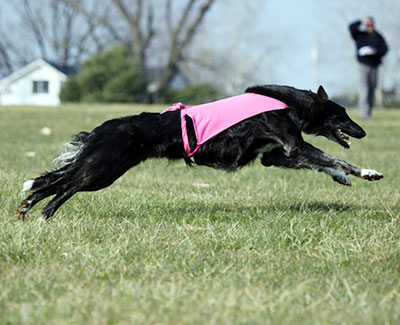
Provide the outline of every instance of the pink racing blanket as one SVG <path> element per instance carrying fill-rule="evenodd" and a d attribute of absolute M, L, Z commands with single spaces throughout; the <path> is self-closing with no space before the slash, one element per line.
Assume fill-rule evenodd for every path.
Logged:
<path fill-rule="evenodd" d="M 182 137 L 185 151 L 188 157 L 194 155 L 201 145 L 214 136 L 239 122 L 256 115 L 268 111 L 284 109 L 288 107 L 286 104 L 273 98 L 253 93 L 246 93 L 241 95 L 235 96 L 209 103 L 193 106 L 185 106 L 181 103 L 174 104 L 173 106 L 163 111 L 162 114 L 168 111 L 181 110 L 181 116 Z M 196 148 L 191 153 L 186 126 L 186 115 L 192 119 L 197 142 Z"/>

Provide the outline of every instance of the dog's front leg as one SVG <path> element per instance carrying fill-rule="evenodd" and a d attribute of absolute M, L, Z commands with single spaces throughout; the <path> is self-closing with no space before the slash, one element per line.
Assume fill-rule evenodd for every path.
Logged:
<path fill-rule="evenodd" d="M 351 182 L 349 178 L 342 172 L 332 167 L 321 166 L 323 165 L 314 158 L 309 159 L 311 155 L 304 155 L 304 153 L 299 153 L 297 150 L 290 153 L 289 154 L 282 149 L 284 148 L 276 148 L 270 152 L 263 155 L 261 159 L 261 163 L 265 166 L 274 166 L 286 168 L 297 169 L 313 169 L 324 172 L 331 176 L 333 180 L 343 185 L 351 186 Z"/>
<path fill-rule="evenodd" d="M 351 186 L 351 182 L 346 175 L 350 174 L 370 181 L 374 181 L 383 178 L 383 175 L 376 170 L 359 168 L 350 164 L 345 161 L 328 154 L 306 142 L 304 142 L 302 146 L 302 150 L 299 150 L 299 159 L 312 166 L 313 168 L 326 173 L 332 177 L 336 181 L 344 185 Z"/>
<path fill-rule="evenodd" d="M 275 166 L 296 169 L 313 169 L 327 174 L 331 176 L 333 180 L 343 185 L 351 186 L 351 180 L 345 175 L 350 174 L 371 181 L 383 178 L 382 174 L 374 170 L 356 167 L 344 161 L 326 153 L 306 142 L 302 142 L 293 148 L 297 148 L 290 151 L 285 151 L 282 147 L 276 148 L 269 152 L 264 154 L 261 159 L 261 163 L 265 166 Z"/>

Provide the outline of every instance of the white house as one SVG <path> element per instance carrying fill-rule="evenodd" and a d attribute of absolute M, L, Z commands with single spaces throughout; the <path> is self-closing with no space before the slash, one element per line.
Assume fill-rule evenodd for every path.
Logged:
<path fill-rule="evenodd" d="M 0 105 L 27 105 L 50 106 L 56 106 L 60 104 L 59 94 L 62 84 L 67 78 L 67 74 L 54 65 L 42 59 L 38 59 L 16 71 L 10 75 L 0 80 Z"/>

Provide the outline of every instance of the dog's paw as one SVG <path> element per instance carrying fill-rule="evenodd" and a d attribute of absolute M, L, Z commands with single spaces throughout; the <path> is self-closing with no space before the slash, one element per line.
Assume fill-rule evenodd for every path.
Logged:
<path fill-rule="evenodd" d="M 350 186 L 352 185 L 350 180 L 344 173 L 334 168 L 326 167 L 320 170 L 331 176 L 333 180 L 341 184 L 346 186 Z"/>
<path fill-rule="evenodd" d="M 21 221 L 24 221 L 27 216 L 28 216 L 30 208 L 30 203 L 26 200 L 24 200 L 19 207 L 17 211 L 18 217 Z"/>
<path fill-rule="evenodd" d="M 340 184 L 346 186 L 350 186 L 352 185 L 350 180 L 346 175 L 337 173 L 339 174 L 332 175 L 332 179 Z"/>
<path fill-rule="evenodd" d="M 361 172 L 360 177 L 369 181 L 373 181 L 378 180 L 384 177 L 381 173 L 375 170 L 369 169 L 362 169 Z"/>

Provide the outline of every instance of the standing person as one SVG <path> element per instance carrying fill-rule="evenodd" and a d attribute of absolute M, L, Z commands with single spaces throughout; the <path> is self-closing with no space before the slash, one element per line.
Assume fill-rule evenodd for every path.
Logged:
<path fill-rule="evenodd" d="M 351 23 L 349 27 L 351 35 L 355 42 L 357 51 L 357 59 L 359 63 L 359 68 L 360 82 L 359 89 L 358 104 L 361 110 L 361 117 L 364 119 L 371 119 L 371 115 L 375 89 L 377 84 L 377 73 L 378 67 L 381 63 L 382 58 L 388 50 L 388 48 L 383 36 L 374 29 L 374 20 L 371 16 Z"/>

